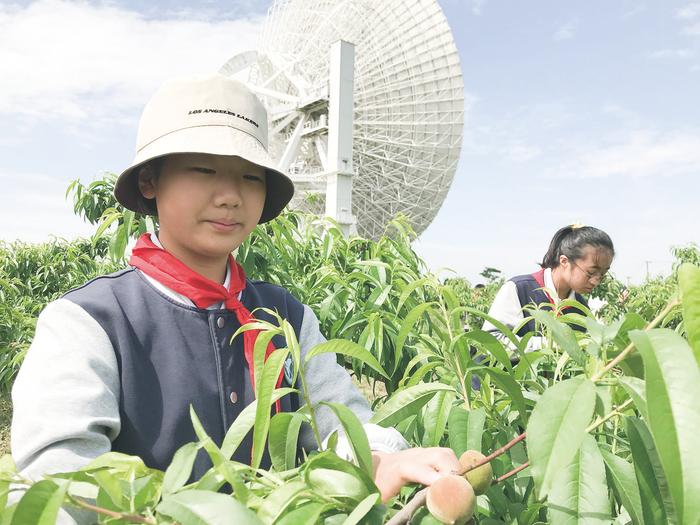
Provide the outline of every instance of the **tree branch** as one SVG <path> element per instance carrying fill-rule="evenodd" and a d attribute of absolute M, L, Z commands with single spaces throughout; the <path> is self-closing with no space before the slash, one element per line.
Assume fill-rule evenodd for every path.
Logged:
<path fill-rule="evenodd" d="M 73 496 L 69 496 L 70 502 L 76 506 L 103 515 L 133 523 L 136 523 L 150 525 L 156 525 L 156 521 L 142 516 L 122 513 L 93 505 L 79 498 Z"/>
<path fill-rule="evenodd" d="M 491 461 L 497 457 L 501 455 L 511 448 L 520 441 L 524 440 L 526 436 L 526 432 L 524 432 L 517 436 L 505 445 L 501 447 L 492 453 L 476 463 L 472 467 L 464 468 L 460 471 L 456 473 L 459 475 L 463 475 L 470 471 L 480 467 Z"/>
<path fill-rule="evenodd" d="M 405 506 L 392 517 L 385 525 L 403 525 L 409 522 L 413 513 L 426 504 L 427 488 L 424 488 L 415 494 L 412 499 L 407 502 Z"/>
<path fill-rule="evenodd" d="M 613 359 L 602 369 L 598 373 L 591 377 L 592 382 L 598 382 L 604 375 L 616 366 L 630 354 L 635 348 L 634 344 L 630 343 L 620 354 Z M 672 309 L 681 304 L 678 298 L 673 298 L 668 303 L 664 309 L 658 314 L 656 318 L 647 325 L 644 330 L 648 331 L 656 327 L 668 314 Z"/>

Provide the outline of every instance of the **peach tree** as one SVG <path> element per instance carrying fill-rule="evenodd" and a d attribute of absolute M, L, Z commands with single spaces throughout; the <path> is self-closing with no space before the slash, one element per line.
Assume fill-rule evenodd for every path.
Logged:
<path fill-rule="evenodd" d="M 501 326 L 506 342 L 478 330 L 463 331 L 461 309 L 450 289 L 434 281 L 435 301 L 414 307 L 404 319 L 401 332 L 403 344 L 415 346 L 416 353 L 394 394 L 377 401 L 372 422 L 397 427 L 412 444 L 422 446 L 447 445 L 460 455 L 470 449 L 461 472 L 468 480 L 448 483 L 432 494 L 420 487 L 405 487 L 400 496 L 383 505 L 373 482 L 370 449 L 360 421 L 345 406 L 330 404 L 353 451 L 349 462 L 334 453 L 335 435 L 324 442 L 314 429 L 319 449 L 300 455 L 297 444 L 301 425 L 315 426 L 315 407 L 308 403 L 297 412 L 271 416 L 270 405 L 290 390 L 274 388 L 275 380 L 288 356 L 295 360 L 300 396 L 309 400 L 303 373 L 306 361 L 326 351 L 357 360 L 383 378 L 388 375 L 374 355 L 360 344 L 338 339 L 321 344 L 302 357 L 292 329 L 280 318 L 278 324 L 258 323 L 242 327 L 263 329 L 256 348 L 256 399 L 232 425 L 222 443 L 214 443 L 192 412 L 197 439 L 178 450 L 165 473 L 148 468 L 140 459 L 110 452 L 76 472 L 50 475 L 39 481 L 26 480 L 14 471 L 10 456 L 1 459 L 3 523 L 53 524 L 61 507 L 89 512 L 98 523 L 199 524 L 260 523 L 417 523 L 456 522 L 537 524 L 546 523 L 697 524 L 700 520 L 700 470 L 693 443 L 700 426 L 697 404 L 700 391 L 700 268 L 688 264 L 679 269 L 680 294 L 649 324 L 632 315 L 610 325 L 600 324 L 592 318 L 538 309 L 530 310 L 545 335 L 540 349 L 525 353 L 526 340 L 517 339 L 507 327 Z M 249 466 L 229 460 L 248 432 L 253 432 L 253 454 Z M 196 454 L 207 453 L 213 466 L 201 479 L 189 479 Z M 266 339 L 276 334 L 284 335 L 288 344 L 263 361 Z M 680 309 L 683 321 L 675 330 L 657 327 Z M 426 334 L 412 329 L 423 315 L 429 318 L 434 330 Z M 259 468 L 265 451 L 271 456 L 272 469 Z M 488 464 L 491 468 L 477 481 L 472 473 Z M 572 331 L 571 324 L 587 325 L 586 335 Z"/>

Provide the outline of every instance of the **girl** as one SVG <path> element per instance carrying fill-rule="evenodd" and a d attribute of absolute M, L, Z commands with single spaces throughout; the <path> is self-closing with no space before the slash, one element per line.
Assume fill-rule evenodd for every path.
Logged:
<path fill-rule="evenodd" d="M 517 329 L 516 334 L 521 337 L 536 330 L 534 319 L 530 319 L 523 323 L 525 319 L 523 308 L 528 305 L 539 305 L 548 303 L 552 306 L 557 306 L 562 300 L 569 299 L 575 300 L 587 307 L 587 302 L 582 294 L 588 294 L 600 283 L 610 267 L 615 253 L 612 241 L 604 231 L 591 226 L 569 225 L 556 232 L 540 265 L 541 269 L 535 273 L 516 276 L 507 281 L 498 292 L 489 311 L 489 315 L 512 329 Z M 487 320 L 482 328 L 487 331 L 497 331 L 496 327 Z M 582 313 L 579 309 L 572 307 L 566 311 Z M 574 324 L 573 329 L 583 330 Z M 537 342 L 533 341 L 533 345 L 529 345 L 528 350 Z"/>

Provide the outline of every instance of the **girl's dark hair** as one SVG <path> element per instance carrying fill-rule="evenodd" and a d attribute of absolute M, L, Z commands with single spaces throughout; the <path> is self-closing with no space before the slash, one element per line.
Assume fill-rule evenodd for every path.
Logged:
<path fill-rule="evenodd" d="M 607 248 L 614 257 L 615 252 L 612 241 L 608 235 L 603 231 L 594 227 L 569 225 L 558 230 L 552 239 L 549 247 L 540 265 L 543 268 L 554 268 L 559 266 L 559 259 L 561 255 L 564 255 L 570 260 L 574 261 L 581 258 L 585 247 L 587 246 Z"/>

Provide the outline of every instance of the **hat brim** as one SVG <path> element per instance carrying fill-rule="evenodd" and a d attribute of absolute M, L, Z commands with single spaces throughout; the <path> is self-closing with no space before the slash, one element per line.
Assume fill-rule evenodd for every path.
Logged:
<path fill-rule="evenodd" d="M 208 125 L 206 126 L 190 127 L 174 131 L 155 140 L 140 149 L 131 165 L 119 175 L 114 190 L 117 201 L 130 210 L 147 215 L 157 215 L 157 211 L 153 200 L 146 199 L 142 196 L 138 187 L 138 175 L 140 168 L 150 161 L 177 153 L 199 153 L 239 157 L 266 169 L 266 196 L 265 203 L 259 223 L 264 223 L 276 218 L 292 198 L 294 193 L 294 184 L 289 177 L 277 169 L 274 160 L 254 137 L 236 128 L 223 125 Z"/>

